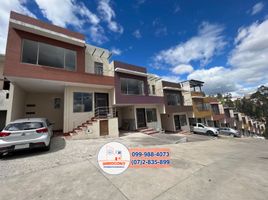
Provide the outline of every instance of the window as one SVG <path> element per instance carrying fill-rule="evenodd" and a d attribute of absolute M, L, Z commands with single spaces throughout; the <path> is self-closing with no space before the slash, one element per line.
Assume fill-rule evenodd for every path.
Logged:
<path fill-rule="evenodd" d="M 94 61 L 95 73 L 95 74 L 99 75 L 103 75 L 103 63 L 95 62 Z"/>
<path fill-rule="evenodd" d="M 204 126 L 200 124 L 198 124 L 198 127 L 204 128 Z"/>
<path fill-rule="evenodd" d="M 199 103 L 195 106 L 197 106 L 198 111 L 206 111 L 210 110 L 211 107 L 210 104 L 206 103 Z"/>
<path fill-rule="evenodd" d="M 181 105 L 181 98 L 180 94 L 176 93 L 167 93 L 167 104 L 169 105 L 178 106 L 176 105 Z"/>
<path fill-rule="evenodd" d="M 57 47 L 47 44 L 43 43 L 39 43 L 39 53 L 38 64 L 41 65 L 54 67 L 59 68 L 63 68 L 64 64 L 64 49 L 59 47 Z"/>
<path fill-rule="evenodd" d="M 180 118 L 180 125 L 182 126 L 186 126 L 187 124 L 187 122 L 186 115 L 180 115 L 179 120 Z"/>
<path fill-rule="evenodd" d="M 92 110 L 92 94 L 90 93 L 86 93 L 74 92 L 73 97 L 73 112 L 91 112 Z"/>
<path fill-rule="evenodd" d="M 22 62 L 33 64 L 37 64 L 37 57 L 38 47 L 38 43 L 33 41 L 27 40 L 23 40 L 23 47 Z"/>
<path fill-rule="evenodd" d="M 13 131 L 28 130 L 41 128 L 43 127 L 43 123 L 41 122 L 23 122 L 19 123 L 12 123 L 7 125 L 4 129 L 5 130 L 9 131 Z"/>
<path fill-rule="evenodd" d="M 218 115 L 220 114 L 219 110 L 218 105 L 211 105 L 211 109 L 212 107 L 213 114 Z"/>
<path fill-rule="evenodd" d="M 144 95 L 144 82 L 141 80 L 134 79 L 128 78 L 122 78 L 120 79 L 121 85 L 121 93 L 131 95 Z"/>
<path fill-rule="evenodd" d="M 157 122 L 157 118 L 156 109 L 146 109 L 147 121 L 148 122 Z"/>
<path fill-rule="evenodd" d="M 155 95 L 156 93 L 155 89 L 155 85 L 152 85 L 152 94 Z"/>
<path fill-rule="evenodd" d="M 71 50 L 44 43 L 24 39 L 23 41 L 22 52 L 22 57 L 21 61 L 25 63 L 48 66 L 58 68 L 63 68 L 72 71 L 74 71 L 76 67 L 76 52 Z"/>

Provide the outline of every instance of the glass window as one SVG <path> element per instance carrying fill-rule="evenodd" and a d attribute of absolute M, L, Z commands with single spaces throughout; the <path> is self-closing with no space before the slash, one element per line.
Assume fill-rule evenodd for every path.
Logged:
<path fill-rule="evenodd" d="M 167 104 L 170 105 L 176 106 L 177 105 L 181 105 L 181 98 L 180 94 L 176 93 L 167 93 Z"/>
<path fill-rule="evenodd" d="M 73 50 L 66 49 L 52 45 L 47 44 L 24 39 L 23 42 L 23 48 L 22 46 L 23 51 L 21 60 L 25 63 L 35 64 L 53 67 L 60 68 L 64 68 L 67 70 L 74 71 L 76 67 L 76 51 L 71 51 Z"/>
<path fill-rule="evenodd" d="M 57 47 L 47 44 L 43 43 L 39 43 L 39 56 L 38 63 L 39 65 L 52 66 L 50 67 L 64 68 L 64 49 L 59 47 Z"/>
<path fill-rule="evenodd" d="M 92 94 L 90 93 L 86 93 L 74 92 L 73 97 L 73 112 L 91 112 L 92 110 Z"/>
<path fill-rule="evenodd" d="M 134 79 L 128 78 L 122 78 L 120 79 L 121 85 L 121 93 L 125 94 L 134 95 L 143 95 L 144 93 L 144 82 L 141 80 Z"/>
<path fill-rule="evenodd" d="M 157 122 L 157 116 L 156 109 L 146 109 L 147 121 L 148 122 Z"/>
<path fill-rule="evenodd" d="M 38 47 L 38 43 L 34 41 L 27 40 L 23 40 L 22 58 L 22 62 L 27 63 L 33 64 L 37 64 L 37 57 Z"/>
<path fill-rule="evenodd" d="M 65 49 L 65 67 L 67 70 L 74 71 L 76 67 L 76 52 L 68 49 Z"/>
<path fill-rule="evenodd" d="M 152 85 L 152 94 L 155 95 L 156 93 L 155 89 L 155 85 Z"/>
<path fill-rule="evenodd" d="M 103 64 L 104 63 L 94 62 L 95 74 L 99 75 L 103 75 Z"/>
<path fill-rule="evenodd" d="M 41 122 L 23 122 L 19 123 L 13 123 L 8 125 L 3 129 L 9 131 L 13 131 L 28 130 L 41 128 L 43 127 L 43 123 Z"/>

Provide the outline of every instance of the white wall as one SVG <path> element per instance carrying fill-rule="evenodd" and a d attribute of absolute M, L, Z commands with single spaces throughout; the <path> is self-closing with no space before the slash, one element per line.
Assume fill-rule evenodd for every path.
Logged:
<path fill-rule="evenodd" d="M 191 90 L 189 82 L 183 82 L 182 84 L 181 82 L 181 87 L 184 91 L 183 90 L 182 94 L 184 98 L 184 105 L 187 106 L 191 106 L 193 105 L 191 93 Z"/>
<path fill-rule="evenodd" d="M 109 95 L 109 106 L 111 106 L 113 101 L 113 89 L 99 89 L 87 87 L 79 87 L 67 86 L 65 87 L 64 96 L 64 100 L 65 98 L 64 105 L 64 129 L 63 127 L 64 132 L 68 132 L 73 130 L 75 128 L 93 117 L 94 117 L 94 110 L 95 106 L 94 99 L 94 93 L 97 92 L 104 93 L 108 93 Z M 73 93 L 76 92 L 84 92 L 91 93 L 93 94 L 92 103 L 92 111 L 90 112 L 84 112 L 74 113 L 73 110 Z"/>
<path fill-rule="evenodd" d="M 15 84 L 10 83 L 10 95 L 9 100 L 10 98 L 7 114 L 7 118 L 6 123 L 7 123 L 14 120 L 25 117 L 25 101 L 26 95 L 25 91 Z"/>
<path fill-rule="evenodd" d="M 85 59 L 85 71 L 88 73 L 95 73 L 94 68 L 94 62 L 98 62 L 103 63 L 103 75 L 110 76 L 114 76 L 114 74 L 113 65 L 109 64 L 109 60 L 103 57 L 101 57 L 93 55 L 93 56 L 88 52 L 86 50 Z"/>
<path fill-rule="evenodd" d="M 149 128 L 153 128 L 157 130 L 161 130 L 162 129 L 161 118 L 159 108 L 159 106 L 155 105 L 138 105 L 134 106 L 134 113 L 136 125 L 136 129 L 137 127 L 136 111 L 137 108 L 145 108 L 145 116 L 147 119 L 146 113 L 146 109 L 153 108 L 155 108 L 157 113 L 157 122 L 147 122 L 147 127 Z"/>
<path fill-rule="evenodd" d="M 26 94 L 25 107 L 25 113 L 30 112 L 35 112 L 35 114 L 25 115 L 28 117 L 36 117 L 47 118 L 50 122 L 54 123 L 53 128 L 55 130 L 62 130 L 63 128 L 63 114 L 64 102 L 64 98 L 63 94 L 37 93 L 28 93 Z M 54 108 L 54 100 L 55 98 L 59 98 L 61 99 L 60 108 Z M 33 104 L 36 106 L 34 107 L 27 107 L 27 104 Z"/>

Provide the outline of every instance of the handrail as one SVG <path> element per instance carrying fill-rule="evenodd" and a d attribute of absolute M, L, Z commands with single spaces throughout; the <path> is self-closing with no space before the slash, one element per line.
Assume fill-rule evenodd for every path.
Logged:
<path fill-rule="evenodd" d="M 95 118 L 107 118 L 116 117 L 116 108 L 114 107 L 108 107 L 102 106 L 104 107 L 96 107 L 94 110 Z"/>

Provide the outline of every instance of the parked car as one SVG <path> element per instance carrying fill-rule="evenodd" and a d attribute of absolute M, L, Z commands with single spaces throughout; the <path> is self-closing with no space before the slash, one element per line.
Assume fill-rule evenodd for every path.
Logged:
<path fill-rule="evenodd" d="M 223 127 L 219 129 L 221 134 L 227 135 L 235 137 L 241 137 L 241 136 L 240 132 L 234 129 L 227 127 Z"/>
<path fill-rule="evenodd" d="M 193 132 L 196 133 L 200 133 L 210 135 L 218 136 L 219 132 L 217 128 L 213 127 L 210 127 L 205 125 L 201 123 L 198 123 L 194 125 L 193 128 Z"/>
<path fill-rule="evenodd" d="M 44 118 L 28 118 L 26 119 L 22 119 L 16 120 L 7 124 L 5 128 L 0 132 L 0 155 L 10 152 L 22 149 L 42 148 L 48 151 L 50 148 L 51 138 L 53 134 L 52 128 L 52 124 L 48 120 Z"/>

